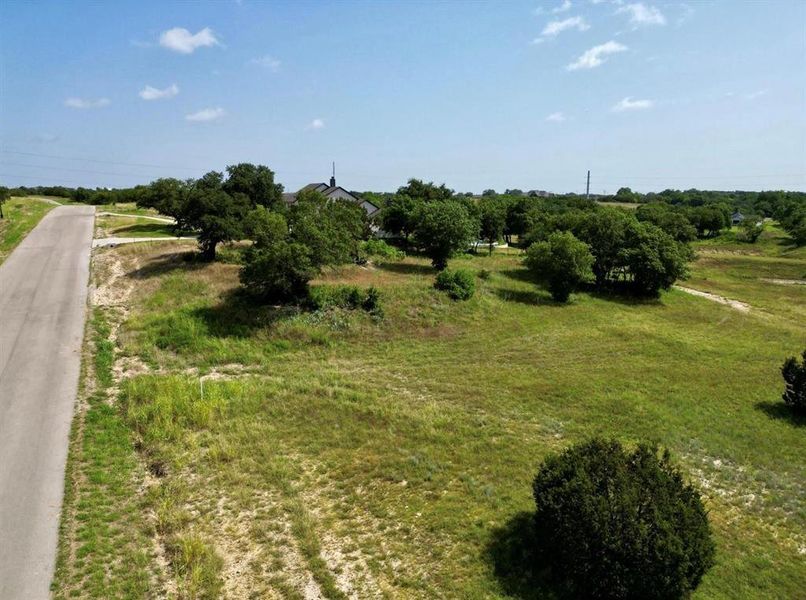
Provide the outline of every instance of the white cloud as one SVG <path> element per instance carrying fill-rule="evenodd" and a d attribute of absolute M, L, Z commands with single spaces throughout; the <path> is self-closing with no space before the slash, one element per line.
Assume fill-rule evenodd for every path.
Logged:
<path fill-rule="evenodd" d="M 562 122 L 567 119 L 563 112 L 555 112 L 548 115 L 544 120 L 551 122 Z"/>
<path fill-rule="evenodd" d="M 646 99 L 634 100 L 630 97 L 625 97 L 613 106 L 611 110 L 615 112 L 620 112 L 638 110 L 643 110 L 651 108 L 654 104 L 653 101 Z"/>
<path fill-rule="evenodd" d="M 612 54 L 618 53 L 628 50 L 627 46 L 611 40 L 603 44 L 591 48 L 585 52 L 575 61 L 566 67 L 567 70 L 592 69 L 599 66 L 605 62 L 605 56 Z"/>
<path fill-rule="evenodd" d="M 226 115 L 226 111 L 219 107 L 214 108 L 207 108 L 185 116 L 185 120 L 196 122 L 207 122 L 217 120 Z"/>
<path fill-rule="evenodd" d="M 580 16 L 570 17 L 563 20 L 548 22 L 541 33 L 542 36 L 555 36 L 564 31 L 570 29 L 576 29 L 581 32 L 590 29 L 590 26 L 583 17 Z"/>
<path fill-rule="evenodd" d="M 161 33 L 159 40 L 160 45 L 171 50 L 184 54 L 190 54 L 200 47 L 208 47 L 221 44 L 211 29 L 206 27 L 195 34 L 192 34 L 185 28 L 176 27 Z"/>
<path fill-rule="evenodd" d="M 267 69 L 273 72 L 279 71 L 281 65 L 281 61 L 269 55 L 265 55 L 263 56 L 254 58 L 250 60 L 250 64 L 256 65 Z"/>
<path fill-rule="evenodd" d="M 617 14 L 622 13 L 628 13 L 630 17 L 629 23 L 636 27 L 647 25 L 666 25 L 666 19 L 659 9 L 655 7 L 646 5 L 640 2 L 621 6 L 616 12 Z"/>
<path fill-rule="evenodd" d="M 321 129 L 325 127 L 325 124 L 323 120 L 319 118 L 315 118 L 309 124 L 306 128 L 306 129 L 313 130 L 317 130 Z"/>
<path fill-rule="evenodd" d="M 64 105 L 68 107 L 78 109 L 88 109 L 101 108 L 110 105 L 110 100 L 106 98 L 101 98 L 93 100 L 89 99 L 85 99 L 74 97 L 65 99 Z"/>
<path fill-rule="evenodd" d="M 179 89 L 176 84 L 172 84 L 164 89 L 160 89 L 147 85 L 138 93 L 140 97 L 145 100 L 169 99 L 175 96 L 179 93 Z"/>
<path fill-rule="evenodd" d="M 557 7 L 552 10 L 552 13 L 556 14 L 568 11 L 572 6 L 571 0 L 563 0 L 560 6 Z"/>

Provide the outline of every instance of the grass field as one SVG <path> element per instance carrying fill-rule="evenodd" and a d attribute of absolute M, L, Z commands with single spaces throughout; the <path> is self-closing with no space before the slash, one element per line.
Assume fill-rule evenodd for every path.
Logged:
<path fill-rule="evenodd" d="M 0 220 L 0 265 L 24 238 L 55 205 L 42 198 L 36 197 L 12 197 L 3 205 L 4 219 Z"/>
<path fill-rule="evenodd" d="M 510 547 L 525 512 L 533 509 L 529 485 L 543 456 L 594 434 L 614 435 L 627 442 L 655 440 L 670 448 L 685 472 L 704 492 L 718 546 L 717 564 L 694 596 L 698 598 L 798 597 L 806 586 L 806 476 L 804 426 L 780 407 L 780 363 L 805 347 L 804 286 L 768 284 L 761 279 L 796 279 L 806 273 L 806 253 L 786 247 L 781 232 L 773 230 L 752 248 L 727 237 L 702 244 L 689 286 L 748 302 L 748 313 L 673 290 L 657 301 L 641 302 L 582 293 L 564 307 L 525 279 L 516 250 L 454 260 L 452 265 L 490 272 L 471 301 L 456 304 L 432 288 L 433 272 L 423 259 L 338 270 L 316 284 L 376 285 L 383 294 L 385 318 L 341 310 L 311 313 L 249 304 L 236 293 L 238 265 L 229 260 L 207 265 L 186 258 L 191 245 L 168 242 L 95 251 L 93 262 L 95 305 L 86 351 L 81 410 L 73 427 L 55 591 L 57 597 L 299 598 L 388 597 L 552 597 L 549 589 L 530 589 Z"/>

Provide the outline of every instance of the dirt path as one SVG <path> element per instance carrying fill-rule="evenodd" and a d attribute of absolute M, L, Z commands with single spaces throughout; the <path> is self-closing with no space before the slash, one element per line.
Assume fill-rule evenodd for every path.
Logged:
<path fill-rule="evenodd" d="M 749 304 L 736 300 L 731 299 L 712 293 L 681 286 L 674 286 L 674 288 L 689 294 L 705 298 L 718 303 L 724 304 L 741 312 L 747 313 L 751 311 L 751 307 Z"/>
<path fill-rule="evenodd" d="M 806 279 L 803 280 L 789 279 L 761 278 L 761 281 L 774 284 L 781 285 L 806 285 Z"/>

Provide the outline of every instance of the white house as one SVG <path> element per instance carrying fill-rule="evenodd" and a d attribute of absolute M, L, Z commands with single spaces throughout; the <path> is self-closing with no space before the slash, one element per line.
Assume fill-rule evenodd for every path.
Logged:
<path fill-rule="evenodd" d="M 357 196 L 345 189 L 336 185 L 335 176 L 331 176 L 329 185 L 325 183 L 312 183 L 305 186 L 296 193 L 283 193 L 283 199 L 289 204 L 293 204 L 296 200 L 297 193 L 312 190 L 320 193 L 328 199 L 342 199 L 354 202 L 360 205 L 367 213 L 368 217 L 374 216 L 381 208 L 372 203 Z"/>

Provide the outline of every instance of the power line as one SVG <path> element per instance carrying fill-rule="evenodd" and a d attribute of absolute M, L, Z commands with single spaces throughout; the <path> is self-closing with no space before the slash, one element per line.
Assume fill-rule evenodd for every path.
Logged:
<path fill-rule="evenodd" d="M 159 165 L 140 163 L 128 163 L 124 162 L 64 156 L 5 150 L 0 150 L 1 153 L 29 156 L 43 158 L 47 158 L 76 161 L 91 162 L 96 163 L 148 168 L 154 168 L 178 170 L 199 171 L 199 168 L 186 167 L 163 165 Z"/>
<path fill-rule="evenodd" d="M 130 173 L 117 173 L 84 169 L 76 168 L 62 167 L 43 165 L 35 165 L 19 163 L 0 162 L 0 166 L 6 166 L 32 168 L 50 170 L 65 171 L 113 176 L 132 177 L 148 177 L 147 175 Z"/>

